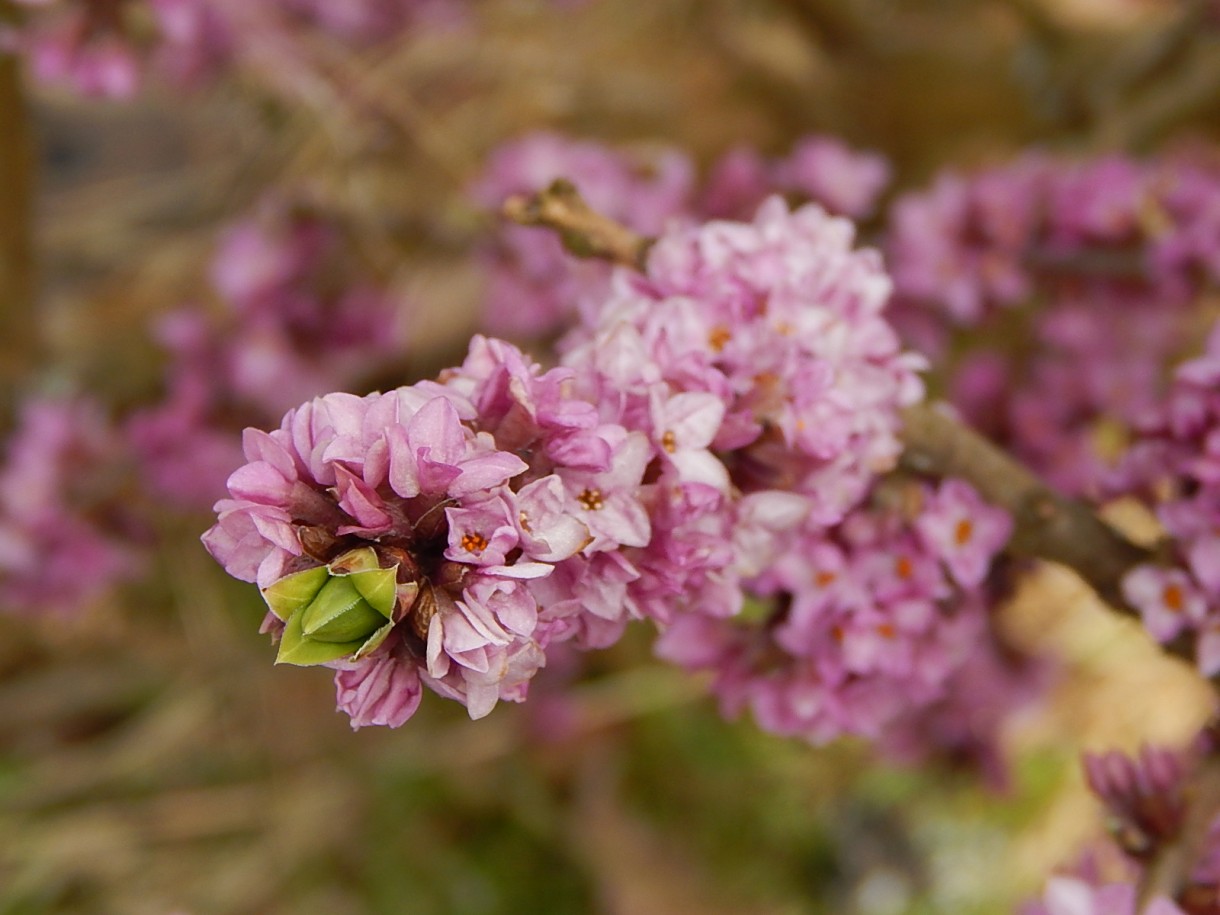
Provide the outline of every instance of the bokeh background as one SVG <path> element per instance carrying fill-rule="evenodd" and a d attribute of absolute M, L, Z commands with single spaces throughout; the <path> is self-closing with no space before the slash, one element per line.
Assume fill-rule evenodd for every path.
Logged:
<path fill-rule="evenodd" d="M 219 913 L 993 913 L 1009 910 L 1102 829 L 1098 808 L 1081 789 L 1079 750 L 1188 739 L 1208 713 L 1208 691 L 1188 669 L 1161 656 L 1136 627 L 1114 620 L 1068 572 L 1045 568 L 1028 576 L 1000 619 L 1014 645 L 1055 658 L 1050 696 L 1008 723 L 1002 782 L 950 763 L 903 768 L 848 740 L 821 749 L 759 733 L 750 721 L 722 721 L 698 679 L 655 661 L 643 626 L 610 651 L 552 663 L 530 702 L 470 723 L 461 707 L 432 697 L 404 729 L 350 731 L 325 671 L 272 666 L 256 589 L 227 579 L 197 542 L 211 518 L 204 511 L 145 514 L 146 567 L 139 579 L 107 592 L 83 613 L 0 614 L 0 913 Z M 159 318 L 184 305 L 222 312 L 209 272 L 222 230 L 275 198 L 307 206 L 342 228 L 342 269 L 388 289 L 402 322 L 373 384 L 409 383 L 455 361 L 478 326 L 486 275 L 476 253 L 501 226 L 468 192 L 488 156 L 506 140 L 543 128 L 642 152 L 678 146 L 703 168 L 738 143 L 776 154 L 813 131 L 889 157 L 897 191 L 925 185 L 938 170 L 1002 161 L 1032 144 L 1054 150 L 1151 152 L 1179 142 L 1214 140 L 1220 121 L 1220 30 L 1183 21 L 1183 4 L 1162 0 L 592 0 L 484 0 L 453 21 L 434 21 L 361 47 L 313 35 L 301 70 L 288 70 L 269 52 L 190 92 L 149 82 L 134 98 L 108 102 L 36 83 L 13 58 L 0 62 L 0 181 L 5 187 L 4 237 L 20 246 L 28 201 L 32 246 L 3 302 L 3 423 L 13 428 L 18 400 L 37 392 L 88 392 L 121 416 L 161 397 L 167 356 L 155 333 Z M 1146 516 L 1119 504 L 1110 517 L 1139 538 L 1155 535 Z M 23 130 L 35 154 L 19 155 Z"/>

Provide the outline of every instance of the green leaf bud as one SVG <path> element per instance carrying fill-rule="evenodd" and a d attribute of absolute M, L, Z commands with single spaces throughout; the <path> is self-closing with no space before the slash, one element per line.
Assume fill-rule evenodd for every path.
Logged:
<path fill-rule="evenodd" d="M 302 610 L 292 616 L 288 622 L 282 635 L 275 664 L 290 664 L 298 666 L 312 666 L 322 664 L 349 656 L 362 647 L 363 639 L 344 643 L 315 641 L 304 635 L 301 622 L 305 611 Z"/>
<path fill-rule="evenodd" d="M 373 608 L 361 594 L 353 580 L 355 576 L 334 576 L 324 585 L 310 605 L 301 612 L 301 624 L 303 635 L 309 639 L 334 643 L 345 643 L 355 641 L 362 642 L 386 622 L 386 616 Z"/>
<path fill-rule="evenodd" d="M 282 620 L 286 622 L 298 611 L 308 606 L 315 598 L 328 579 L 328 567 L 320 566 L 285 576 L 263 590 L 262 594 L 272 613 Z"/>

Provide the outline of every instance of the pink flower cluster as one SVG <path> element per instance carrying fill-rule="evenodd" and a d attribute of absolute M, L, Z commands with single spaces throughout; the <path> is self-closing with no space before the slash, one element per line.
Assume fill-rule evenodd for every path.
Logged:
<path fill-rule="evenodd" d="M 1175 566 L 1141 565 L 1129 573 L 1122 582 L 1126 599 L 1140 611 L 1146 627 L 1156 640 L 1167 643 L 1187 631 L 1197 636 L 1196 659 L 1200 670 L 1208 677 L 1220 671 L 1220 434 L 1220 329 L 1213 329 L 1204 354 L 1181 365 L 1175 373 L 1171 389 L 1159 408 L 1144 415 L 1138 425 L 1138 433 L 1117 474 L 1120 489 L 1142 496 L 1154 506 L 1158 518 L 1173 542 Z"/>
<path fill-rule="evenodd" d="M 356 725 L 402 723 L 416 710 L 423 685 L 466 704 L 472 717 L 485 716 L 501 699 L 520 701 L 550 642 L 574 639 L 596 646 L 617 637 L 629 610 L 622 585 L 636 574 L 618 550 L 648 543 L 649 521 L 639 493 L 648 448 L 641 435 L 600 421 L 591 405 L 565 396 L 572 373 L 559 368 L 544 373 L 509 345 L 479 338 L 465 363 L 440 383 L 424 383 L 362 398 L 335 393 L 288 412 L 280 429 L 268 434 L 248 429 L 244 445 L 249 462 L 228 480 L 232 499 L 218 503 L 219 521 L 205 536 L 205 545 L 232 575 L 268 589 L 289 574 L 327 564 L 361 546 L 372 546 L 381 568 L 395 570 L 397 586 L 390 637 L 366 657 L 339 660 L 338 701 Z M 280 621 L 269 614 L 269 629 L 283 631 Z"/>
<path fill-rule="evenodd" d="M 164 400 L 129 416 L 126 430 L 142 462 L 145 477 L 152 489 L 186 507 L 207 507 L 223 492 L 224 478 L 242 462 L 231 431 L 248 422 L 267 423 L 295 404 L 325 391 L 347 388 L 402 354 L 404 348 L 403 313 L 386 293 L 366 283 L 348 285 L 339 262 L 345 252 L 342 234 L 321 216 L 271 202 L 253 219 L 235 225 L 222 236 L 213 260 L 211 285 L 228 313 L 215 322 L 198 309 L 185 309 L 161 319 L 157 335 L 170 357 Z"/>
<path fill-rule="evenodd" d="M 752 704 L 764 727 L 821 741 L 845 732 L 879 736 L 900 713 L 933 705 L 987 634 L 980 587 L 1011 523 L 961 482 L 918 491 L 923 504 L 914 520 L 857 507 L 898 455 L 899 408 L 920 398 L 919 360 L 904 352 L 882 315 L 890 287 L 874 252 L 854 251 L 852 226 L 812 205 L 792 212 L 778 199 L 765 202 L 754 221 L 673 230 L 655 244 L 645 274 L 615 273 L 603 301 L 582 308 L 583 323 L 562 343 L 562 366 L 544 372 L 506 342 L 476 337 L 466 361 L 434 381 L 364 398 L 331 394 L 290 412 L 275 433 L 246 432 L 247 465 L 235 472 L 206 545 L 234 576 L 259 582 L 271 608 L 267 628 L 281 634 L 281 660 L 338 665 L 339 703 L 356 724 L 401 724 L 416 708 L 423 685 L 466 704 L 473 716 L 485 714 L 501 699 L 522 700 L 550 645 L 601 647 L 616 641 L 630 618 L 649 618 L 663 628 L 660 653 L 691 667 L 714 667 L 729 704 Z M 392 574 L 398 593 L 392 602 L 371 581 Z M 770 620 L 742 622 L 762 605 L 774 608 Z M 367 607 L 345 577 L 360 580 Z"/>
<path fill-rule="evenodd" d="M 15 0 L 24 8 L 26 22 L 0 36 L 0 46 L 26 54 L 39 81 L 67 86 L 84 95 L 126 99 L 138 91 L 146 70 L 179 86 L 192 86 L 212 77 L 239 58 L 267 61 L 268 56 L 299 55 L 300 32 L 313 31 L 361 47 L 389 39 L 420 21 L 449 20 L 464 7 L 464 0 L 344 0 L 340 3 L 317 0 L 135 0 Z"/>
<path fill-rule="evenodd" d="M 25 402 L 18 427 L 7 443 L 6 461 L 0 471 L 0 606 L 10 611 L 69 614 L 87 607 L 118 582 L 132 578 L 140 569 L 140 551 L 133 545 L 140 537 L 128 504 L 115 497 L 116 479 L 122 479 L 125 461 L 123 444 L 96 404 L 85 399 L 41 398 Z"/>
<path fill-rule="evenodd" d="M 559 178 L 574 178 L 583 197 L 598 211 L 644 235 L 656 235 L 670 226 L 710 218 L 750 219 L 763 200 L 777 192 L 820 203 L 832 213 L 854 217 L 868 215 L 889 179 L 888 164 L 878 155 L 854 151 L 835 138 L 811 135 L 798 142 L 787 157 L 771 159 L 743 146 L 728 152 L 713 166 L 701 186 L 688 155 L 673 148 L 618 150 L 590 141 L 572 140 L 553 133 L 534 133 L 497 149 L 471 188 L 471 198 L 482 207 L 495 210 L 512 194 L 532 192 Z M 575 261 L 564 253 L 561 243 L 550 230 L 508 226 L 485 255 L 489 280 L 484 323 L 491 332 L 533 337 L 548 335 L 571 323 L 579 302 L 598 302 L 605 295 L 610 271 L 605 265 Z"/>
<path fill-rule="evenodd" d="M 1220 262 L 1216 213 L 1220 211 L 1220 172 L 1197 157 L 1182 155 L 1144 162 L 1117 156 L 1074 162 L 1033 154 L 972 174 L 944 173 L 928 191 L 904 195 L 893 205 L 886 249 L 897 289 L 895 320 L 915 344 L 953 367 L 946 385 L 965 417 L 1068 493 L 1096 495 L 1102 488 L 1107 464 L 1095 441 L 1103 423 L 1128 423 L 1154 403 L 1164 383 L 1163 366 L 1185 347 L 1193 334 L 1190 307 Z M 991 333 L 1004 341 L 1003 349 L 973 346 L 960 360 L 952 358 L 952 331 L 971 327 L 974 338 Z M 1011 312 L 1020 305 L 1024 317 L 1015 320 Z"/>
<path fill-rule="evenodd" d="M 920 755 L 909 734 L 890 735 L 906 718 L 949 698 L 955 676 L 969 675 L 967 664 L 989 648 L 983 580 L 991 561 L 1008 538 L 1012 522 L 1004 511 L 985 505 L 967 484 L 949 480 L 936 489 L 921 486 L 919 512 L 910 520 L 895 510 L 860 508 L 832 528 L 809 527 L 748 586 L 766 611 L 762 626 L 694 611 L 675 619 L 661 638 L 657 651 L 664 657 L 691 668 L 714 671 L 714 689 L 727 716 L 749 708 L 764 729 L 821 743 L 849 733 L 880 740 L 892 739 L 896 748 L 905 736 L 907 756 Z M 1011 708 L 1005 699 L 998 710 Z"/>
<path fill-rule="evenodd" d="M 875 251 L 853 249 L 854 226 L 811 204 L 791 212 L 780 198 L 770 198 L 750 223 L 717 221 L 667 234 L 651 249 L 645 276 L 620 273 L 605 300 L 585 310 L 584 323 L 559 344 L 565 364 L 581 367 L 588 396 L 616 421 L 648 432 L 673 484 L 700 486 L 714 493 L 776 491 L 805 498 L 816 524 L 834 524 L 861 499 L 875 474 L 892 469 L 900 450 L 898 409 L 922 398 L 921 358 L 905 351 L 883 314 L 891 288 Z M 705 456 L 709 446 L 723 456 L 719 462 Z"/>

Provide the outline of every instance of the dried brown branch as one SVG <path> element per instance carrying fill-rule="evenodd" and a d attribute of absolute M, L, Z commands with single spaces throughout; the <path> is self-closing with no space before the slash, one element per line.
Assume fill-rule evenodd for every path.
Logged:
<path fill-rule="evenodd" d="M 535 194 L 513 196 L 504 203 L 503 212 L 507 218 L 522 225 L 546 227 L 557 232 L 567 250 L 578 257 L 600 259 L 638 270 L 644 271 L 648 252 L 655 240 L 640 235 L 590 208 L 571 181 L 561 179 L 553 182 L 545 189 Z"/>

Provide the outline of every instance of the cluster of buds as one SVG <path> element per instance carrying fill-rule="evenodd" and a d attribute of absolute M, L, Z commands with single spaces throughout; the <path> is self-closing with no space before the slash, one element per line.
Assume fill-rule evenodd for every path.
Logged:
<path fill-rule="evenodd" d="M 1220 820 L 1216 816 L 1216 726 L 1214 722 L 1205 728 L 1193 745 L 1184 750 L 1144 746 L 1136 757 L 1115 751 L 1085 755 L 1084 766 L 1087 784 L 1104 806 L 1109 817 L 1109 833 L 1121 855 L 1115 858 L 1109 846 L 1097 849 L 1101 853 L 1075 873 L 1051 878 L 1042 899 L 1023 908 L 1022 915 L 1217 915 L 1220 911 Z M 1113 867 L 1098 866 L 1113 857 Z"/>
<path fill-rule="evenodd" d="M 276 662 L 304 666 L 316 665 L 348 658 L 358 660 L 370 654 L 385 641 L 398 617 L 412 613 L 420 599 L 419 581 L 397 583 L 398 565 L 381 569 L 376 551 L 369 546 L 343 553 L 330 563 L 287 575 L 261 591 L 271 612 L 283 625 Z"/>

